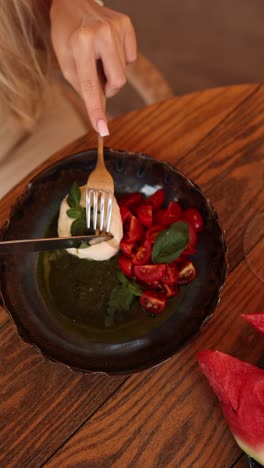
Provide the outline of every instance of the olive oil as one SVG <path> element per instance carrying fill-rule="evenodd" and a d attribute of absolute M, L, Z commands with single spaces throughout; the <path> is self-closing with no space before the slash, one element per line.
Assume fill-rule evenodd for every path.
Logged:
<path fill-rule="evenodd" d="M 100 262 L 80 259 L 62 250 L 58 251 L 43 252 L 39 253 L 38 270 L 38 280 L 41 293 L 48 305 L 49 309 L 63 325 L 86 337 L 91 341 L 112 342 L 120 342 L 138 338 L 143 336 L 151 330 L 159 327 L 175 311 L 177 304 L 181 299 L 182 293 L 169 301 L 165 310 L 161 315 L 154 317 L 150 315 L 141 308 L 138 298 L 135 298 L 129 311 L 109 326 L 106 320 L 106 314 L 109 297 L 113 288 L 119 284 L 117 273 L 118 269 L 118 255 L 109 260 Z M 47 236 L 56 235 L 56 228 L 57 220 L 53 221 Z"/>

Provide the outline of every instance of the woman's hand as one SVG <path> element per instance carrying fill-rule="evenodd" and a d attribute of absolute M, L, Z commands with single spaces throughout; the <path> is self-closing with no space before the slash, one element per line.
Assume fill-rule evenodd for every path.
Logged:
<path fill-rule="evenodd" d="M 107 98 L 115 95 L 126 82 L 125 68 L 128 63 L 135 61 L 137 50 L 135 33 L 131 22 L 128 16 L 98 5 L 92 0 L 53 0 L 50 13 L 51 21 L 51 36 L 54 49 L 63 74 L 84 100 L 91 123 L 94 128 L 102 137 L 109 134 L 105 113 L 104 106 L 97 69 L 97 61 L 101 60 L 106 81 L 104 91 Z"/>

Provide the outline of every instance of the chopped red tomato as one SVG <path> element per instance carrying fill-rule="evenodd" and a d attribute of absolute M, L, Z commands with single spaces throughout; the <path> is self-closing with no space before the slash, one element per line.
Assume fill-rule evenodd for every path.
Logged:
<path fill-rule="evenodd" d="M 194 279 L 196 276 L 196 271 L 195 267 L 191 261 L 187 261 L 182 267 L 179 272 L 179 276 L 177 282 L 179 284 L 185 284 L 189 283 L 194 280 Z"/>
<path fill-rule="evenodd" d="M 183 218 L 190 223 L 191 223 L 194 228 L 197 232 L 201 231 L 203 228 L 203 220 L 198 210 L 197 210 L 193 208 L 189 208 L 185 210 L 183 214 Z"/>
<path fill-rule="evenodd" d="M 194 255 L 196 252 L 196 248 L 192 247 L 186 247 L 186 248 L 182 254 L 185 258 L 185 260 L 187 256 Z"/>
<path fill-rule="evenodd" d="M 183 253 L 175 260 L 174 260 L 173 264 L 175 264 L 178 270 L 179 270 L 179 269 L 181 266 L 186 260 L 186 255 L 183 254 Z"/>
<path fill-rule="evenodd" d="M 146 240 L 150 241 L 153 244 L 155 241 L 158 234 L 165 229 L 165 227 L 161 225 L 155 225 L 146 231 Z"/>
<path fill-rule="evenodd" d="M 134 257 L 135 245 L 132 243 L 128 243 L 123 240 L 121 240 L 120 244 L 120 248 L 121 250 L 127 257 L 132 258 Z"/>
<path fill-rule="evenodd" d="M 183 254 L 186 256 L 187 255 L 191 255 L 195 253 L 196 251 L 196 245 L 198 240 L 196 231 L 195 230 L 192 224 L 188 222 L 189 230 L 189 240 L 188 244 L 184 250 Z"/>
<path fill-rule="evenodd" d="M 140 297 L 140 303 L 144 310 L 152 314 L 160 314 L 164 309 L 166 305 L 166 295 L 163 293 L 151 290 L 147 290 L 143 292 L 143 293 Z"/>
<path fill-rule="evenodd" d="M 179 286 L 178 288 L 177 284 L 168 284 L 164 283 L 163 286 L 163 290 L 166 295 L 167 298 L 173 297 L 177 295 L 179 292 Z"/>
<path fill-rule="evenodd" d="M 163 287 L 163 282 L 162 284 L 161 280 L 157 281 L 154 281 L 150 283 L 148 283 L 148 286 L 152 289 L 158 290 L 162 291 Z"/>
<path fill-rule="evenodd" d="M 128 220 L 125 237 L 124 241 L 128 243 L 135 243 L 143 238 L 144 233 L 144 229 L 142 224 L 141 223 L 136 217 L 132 215 L 130 219 Z"/>
<path fill-rule="evenodd" d="M 166 209 L 159 209 L 153 213 L 153 224 L 157 224 L 162 225 L 164 224 L 164 216 L 166 212 Z"/>
<path fill-rule="evenodd" d="M 171 284 L 175 284 L 178 278 L 178 270 L 175 264 L 166 264 L 165 273 L 163 277 L 162 278 L 163 283 L 171 285 Z"/>
<path fill-rule="evenodd" d="M 144 196 L 143 194 L 138 192 L 133 192 L 135 193 L 129 193 L 123 196 L 119 201 L 119 205 L 121 206 L 125 206 L 131 210 L 132 212 L 137 209 L 137 208 L 144 200 Z"/>
<path fill-rule="evenodd" d="M 143 308 L 153 314 L 159 314 L 164 310 L 167 299 L 176 296 L 180 290 L 178 285 L 190 283 L 196 276 L 196 270 L 194 264 L 189 260 L 189 256 L 196 252 L 196 247 L 198 239 L 197 234 L 203 227 L 203 221 L 199 212 L 195 209 L 189 208 L 182 212 L 181 206 L 175 201 L 170 202 L 167 209 L 162 208 L 165 198 L 165 191 L 162 188 L 146 199 L 142 193 L 129 193 L 120 200 L 120 209 L 124 230 L 124 237 L 120 243 L 121 255 L 119 259 L 119 265 L 122 272 L 128 277 L 136 279 L 145 290 L 140 297 L 140 302 Z M 178 221 L 183 221 L 188 225 L 189 235 L 188 244 L 179 258 L 169 264 L 152 264 L 151 255 L 153 246 L 159 233 L 165 230 L 172 224 Z"/>
<path fill-rule="evenodd" d="M 124 224 L 129 220 L 132 215 L 131 211 L 125 206 L 120 206 L 120 212 L 123 224 Z"/>
<path fill-rule="evenodd" d="M 119 258 L 119 266 L 121 270 L 124 274 L 125 275 L 129 277 L 132 277 L 132 263 L 131 259 L 125 256 L 126 255 L 121 255 Z"/>
<path fill-rule="evenodd" d="M 158 281 L 164 276 L 166 267 L 165 264 L 156 264 L 154 265 L 140 265 L 134 266 L 134 273 L 137 279 L 144 282 L 145 283 L 150 284 L 156 281 Z"/>
<path fill-rule="evenodd" d="M 153 209 L 151 205 L 143 205 L 139 206 L 137 213 L 138 215 L 138 217 L 142 224 L 147 227 L 151 227 L 152 225 L 152 213 Z"/>
<path fill-rule="evenodd" d="M 155 210 L 160 209 L 165 200 L 165 191 L 162 189 L 157 190 L 157 191 L 147 198 L 146 202 L 148 205 L 152 205 L 154 211 Z"/>
<path fill-rule="evenodd" d="M 168 207 L 165 211 L 163 220 L 163 224 L 164 224 L 167 226 L 169 226 L 175 222 L 180 220 L 182 214 L 182 210 L 180 204 L 174 201 L 173 201 L 169 203 Z"/>
<path fill-rule="evenodd" d="M 151 258 L 151 244 L 149 241 L 145 241 L 143 245 L 138 249 L 133 259 L 132 263 L 135 265 L 145 265 L 149 263 Z"/>

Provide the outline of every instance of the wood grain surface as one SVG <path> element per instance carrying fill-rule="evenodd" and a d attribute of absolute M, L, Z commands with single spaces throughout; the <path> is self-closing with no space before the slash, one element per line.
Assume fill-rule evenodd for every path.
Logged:
<path fill-rule="evenodd" d="M 263 239 L 250 246 L 251 252 L 245 252 L 244 236 L 248 226 L 263 210 L 264 87 L 260 85 L 247 85 L 212 90 L 171 99 L 126 115 L 110 122 L 111 136 L 106 142 L 107 146 L 150 154 L 156 158 L 170 162 L 199 185 L 215 206 L 226 234 L 229 251 L 229 276 L 222 295 L 222 301 L 201 335 L 173 358 L 158 368 L 129 377 L 110 377 L 99 375 L 80 376 L 65 368 L 46 362 L 37 352 L 21 342 L 16 334 L 14 326 L 4 310 L 0 308 L 0 466 L 36 467 L 45 464 L 50 466 L 117 467 L 172 467 L 206 466 L 221 467 L 241 466 L 244 461 L 223 419 L 219 405 L 197 365 L 195 357 L 197 351 L 205 347 L 217 349 L 254 363 L 260 363 L 264 347 L 263 339 L 239 317 L 241 313 L 248 313 L 263 309 L 264 295 L 263 281 L 253 271 L 248 260 L 256 258 L 262 251 Z M 96 146 L 96 135 L 90 134 L 53 155 L 35 174 L 51 163 L 68 155 Z M 0 223 L 7 219 L 10 208 L 30 179 L 32 175 L 0 201 Z"/>
<path fill-rule="evenodd" d="M 195 358 L 197 352 L 205 347 L 220 350 L 245 360 L 257 362 L 264 348 L 263 339 L 240 318 L 240 314 L 249 310 L 258 310 L 263 304 L 263 294 L 259 294 L 260 283 L 257 277 L 249 272 L 245 261 L 241 261 L 239 265 L 229 276 L 220 306 L 201 336 L 165 364 L 156 369 L 132 377 L 108 400 L 62 448 L 49 462 L 47 466 L 71 466 L 75 463 L 79 466 L 114 466 L 145 466 L 157 467 L 168 466 L 205 466 L 213 459 L 215 463 L 211 466 L 231 466 L 240 452 L 226 426 L 219 406 L 214 395 L 200 371 Z M 238 281 L 243 294 L 236 293 Z"/>

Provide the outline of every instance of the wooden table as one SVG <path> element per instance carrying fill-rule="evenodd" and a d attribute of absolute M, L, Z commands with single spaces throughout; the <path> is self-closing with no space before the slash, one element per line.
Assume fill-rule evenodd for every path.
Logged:
<path fill-rule="evenodd" d="M 78 375 L 63 367 L 47 362 L 35 351 L 20 341 L 13 324 L 2 308 L 0 312 L 0 466 L 35 467 L 45 465 L 57 467 L 71 466 L 86 467 L 216 467 L 247 466 L 246 458 L 236 445 L 225 423 L 218 403 L 197 365 L 196 352 L 206 347 L 220 350 L 259 365 L 264 347 L 263 339 L 241 318 L 239 314 L 263 310 L 264 292 L 260 256 L 263 251 L 263 240 L 257 232 L 263 204 L 264 103 L 264 85 L 251 85 L 216 89 L 175 98 L 123 116 L 111 122 L 111 135 L 106 144 L 111 147 L 145 152 L 159 159 L 171 162 L 186 175 L 198 183 L 217 209 L 226 237 L 229 250 L 229 275 L 217 311 L 199 337 L 169 361 L 157 368 L 132 376 L 109 377 L 102 375 Z M 51 157 L 36 173 L 51 163 L 72 153 L 96 146 L 95 135 L 89 134 Z M 25 180 L 0 202 L 1 223 L 7 218 L 10 207 L 25 185 Z"/>

